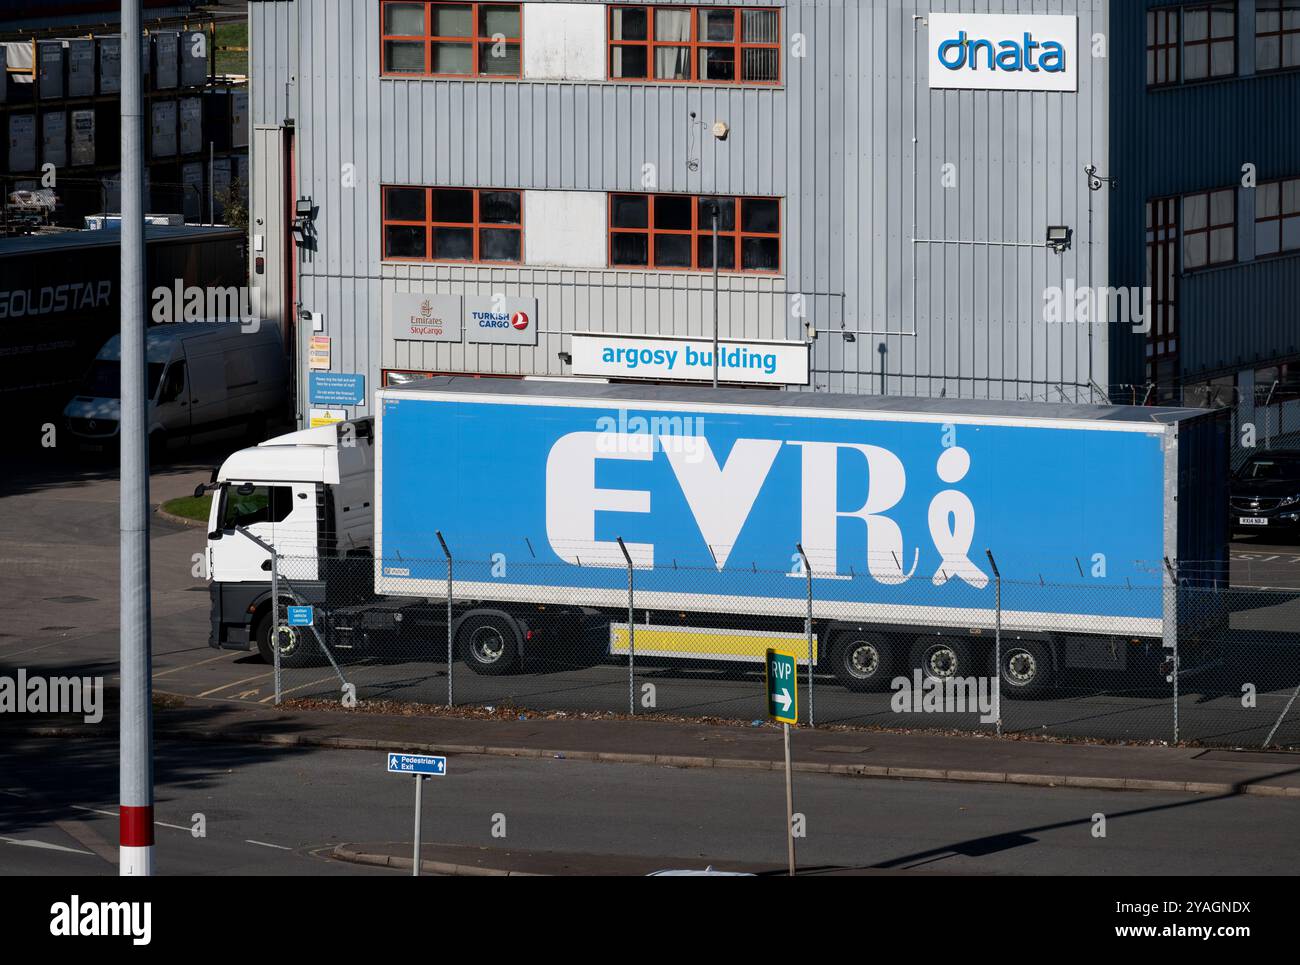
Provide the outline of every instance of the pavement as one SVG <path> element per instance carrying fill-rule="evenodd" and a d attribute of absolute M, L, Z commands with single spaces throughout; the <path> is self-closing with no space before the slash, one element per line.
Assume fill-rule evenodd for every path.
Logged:
<path fill-rule="evenodd" d="M 1020 785 L 942 780 L 878 780 L 833 773 L 797 773 L 793 779 L 800 874 L 995 874 L 1145 875 L 1290 874 L 1300 856 L 1294 831 L 1297 801 L 1287 797 Z M 603 760 L 453 754 L 445 776 L 424 782 L 424 870 L 431 874 L 645 874 L 665 868 L 782 874 L 786 860 L 784 779 L 780 771 L 632 764 Z M 412 778 L 386 773 L 385 755 L 375 750 L 228 741 L 167 739 L 154 745 L 156 860 L 160 875 L 239 874 L 409 876 L 413 810 Z M 63 739 L 8 733 L 0 735 L 0 875 L 116 875 L 118 748 L 112 732 L 96 727 L 99 738 Z M 655 723 L 639 722 L 624 727 L 651 730 Z"/>
<path fill-rule="evenodd" d="M 163 740 L 242 742 L 289 746 L 406 751 L 523 758 L 547 758 L 674 767 L 778 770 L 784 766 L 780 728 L 765 723 L 716 725 L 664 719 L 595 718 L 564 714 L 473 717 L 474 710 L 393 715 L 356 710 L 308 710 L 220 700 L 173 700 L 155 711 L 155 735 Z M 1119 745 L 839 728 L 795 728 L 790 736 L 794 771 L 877 778 L 1285 797 L 1300 800 L 1300 753 L 1150 745 Z M 117 727 L 110 711 L 99 725 L 43 717 L 9 717 L 6 723 L 34 736 L 67 737 L 98 735 Z M 116 707 L 115 695 L 106 695 L 105 705 Z"/>

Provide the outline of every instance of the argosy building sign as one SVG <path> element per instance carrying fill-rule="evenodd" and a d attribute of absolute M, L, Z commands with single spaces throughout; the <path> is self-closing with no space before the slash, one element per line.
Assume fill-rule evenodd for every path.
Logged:
<path fill-rule="evenodd" d="M 1131 591 L 1159 585 L 1163 546 L 1163 441 L 1160 432 L 1076 423 L 1024 425 L 902 417 L 674 410 L 610 410 L 593 406 L 387 399 L 381 433 L 382 557 L 407 561 L 431 558 L 421 535 L 440 528 L 457 551 L 458 580 L 484 598 L 506 599 L 539 583 L 607 592 L 613 604 L 625 590 L 624 559 L 615 539 L 621 536 L 637 568 L 637 597 L 644 605 L 784 613 L 805 594 L 795 544 L 801 542 L 812 564 L 818 604 L 838 616 L 874 614 L 899 620 L 939 607 L 953 613 L 991 608 L 993 587 L 984 549 L 993 549 L 1004 577 L 1024 582 L 1003 588 L 1005 607 L 1099 616 L 1093 628 L 1103 630 L 1107 619 L 1159 621 L 1160 594 Z M 428 486 L 454 451 L 458 480 L 431 500 Z M 443 571 L 403 562 L 401 578 L 439 580 Z M 1126 467 L 1122 492 L 1113 485 L 1113 466 Z M 393 583 L 388 593 L 417 589 Z"/>
<path fill-rule="evenodd" d="M 1058 15 L 932 14 L 928 15 L 928 71 L 930 88 L 939 88 L 1072 92 L 1078 89 L 1078 30 L 1077 17 Z"/>

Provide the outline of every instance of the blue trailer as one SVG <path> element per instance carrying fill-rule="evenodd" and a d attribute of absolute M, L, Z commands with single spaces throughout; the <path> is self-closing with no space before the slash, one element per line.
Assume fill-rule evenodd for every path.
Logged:
<path fill-rule="evenodd" d="M 944 642 L 921 647 L 923 668 L 950 671 L 996 628 L 994 566 L 1002 577 L 1001 628 L 1008 638 L 1035 642 L 1028 661 L 1060 668 L 1112 664 L 1117 639 L 1164 659 L 1178 633 L 1177 594 L 1165 590 L 1181 561 L 1194 561 L 1197 575 L 1221 573 L 1226 565 L 1227 424 L 1207 410 L 888 398 L 739 389 L 439 378 L 377 392 L 374 588 L 384 596 L 427 597 L 443 592 L 446 578 L 435 534 L 440 531 L 456 561 L 456 596 L 502 606 L 593 608 L 626 620 L 628 559 L 633 569 L 637 607 L 672 615 L 676 624 L 727 631 L 762 621 L 795 632 L 806 614 L 810 566 L 812 611 L 823 653 L 847 683 L 875 687 L 930 636 Z M 698 633 L 669 644 L 666 655 L 712 655 Z M 1048 673 L 1021 687 L 1029 694 L 1047 685 Z"/>
<path fill-rule="evenodd" d="M 1227 426 L 1220 413 L 1204 410 L 890 398 L 685 386 L 443 377 L 376 391 L 374 421 L 312 428 L 234 454 L 222 468 L 209 541 L 215 646 L 271 646 L 265 560 L 251 541 L 231 538 L 241 504 L 282 518 L 248 525 L 267 543 L 283 544 L 297 602 L 349 607 L 348 628 L 447 630 L 448 547 L 454 572 L 450 632 L 457 656 L 481 674 L 513 673 L 551 649 L 574 647 L 577 627 L 595 631 L 604 659 L 622 659 L 631 646 L 627 587 L 634 585 L 636 659 L 760 663 L 768 645 L 804 641 L 810 614 L 812 645 L 799 652 L 854 690 L 884 689 L 897 674 L 919 670 L 936 677 L 992 674 L 996 636 L 1004 689 L 1021 697 L 1045 693 L 1071 668 L 1157 674 L 1169 664 L 1176 643 L 1206 636 L 1203 613 L 1192 626 L 1171 583 L 1222 578 L 1226 571 Z M 364 599 L 339 600 L 344 583 L 352 594 L 364 583 Z M 281 651 L 291 663 L 310 654 Z"/>

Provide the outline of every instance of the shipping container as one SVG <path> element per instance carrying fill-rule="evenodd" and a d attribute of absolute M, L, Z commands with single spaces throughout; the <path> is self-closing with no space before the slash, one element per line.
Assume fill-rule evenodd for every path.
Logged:
<path fill-rule="evenodd" d="M 150 157 L 156 159 L 176 156 L 177 151 L 177 103 L 173 100 L 151 102 L 151 124 Z"/>
<path fill-rule="evenodd" d="M 121 201 L 121 191 L 120 174 L 115 172 L 104 176 L 102 182 L 105 211 L 109 213 L 120 213 Z M 143 208 L 148 213 L 151 207 L 152 193 L 151 177 L 149 169 L 145 168 L 143 172 Z"/>
<path fill-rule="evenodd" d="M 104 94 L 121 92 L 121 39 L 119 35 L 97 37 L 99 92 Z M 150 89 L 149 80 L 151 76 L 151 46 L 148 36 L 143 36 L 141 50 L 142 90 Z"/>
<path fill-rule="evenodd" d="M 215 151 L 224 152 L 230 150 L 232 133 L 230 89 L 221 87 L 207 88 L 202 92 L 203 122 L 205 145 L 210 141 Z"/>
<path fill-rule="evenodd" d="M 20 173 L 36 171 L 37 165 L 36 115 L 28 113 L 10 115 L 8 127 L 8 169 L 10 173 Z"/>
<path fill-rule="evenodd" d="M 213 197 L 212 207 L 217 223 L 225 223 L 225 206 L 223 201 L 228 195 L 231 185 L 231 163 L 229 158 L 222 158 L 218 157 L 211 162 L 210 180 Z"/>
<path fill-rule="evenodd" d="M 61 111 L 43 111 L 41 123 L 42 129 L 42 164 L 51 164 L 58 168 L 66 166 L 68 162 L 68 113 Z"/>
<path fill-rule="evenodd" d="M 79 109 L 71 112 L 71 162 L 73 166 L 93 166 L 96 162 L 96 113 L 94 109 Z"/>
<path fill-rule="evenodd" d="M 66 54 L 61 41 L 55 40 L 37 41 L 37 68 L 39 95 L 41 100 L 56 99 L 66 96 L 65 71 Z"/>
<path fill-rule="evenodd" d="M 154 57 L 154 88 L 158 90 L 168 90 L 176 88 L 179 83 L 179 33 L 175 31 L 160 31 L 152 35 L 152 42 Z"/>
<path fill-rule="evenodd" d="M 206 32 L 199 30 L 183 32 L 180 37 L 180 82 L 182 86 L 189 87 L 203 86 L 207 82 L 209 74 L 208 67 L 209 41 Z"/>
<path fill-rule="evenodd" d="M 63 41 L 66 59 L 67 97 L 84 97 L 93 96 L 96 92 L 96 42 L 90 38 L 77 38 Z"/>
<path fill-rule="evenodd" d="M 204 164 L 200 161 L 184 162 L 181 167 L 181 179 L 184 190 L 183 201 L 183 211 L 186 222 L 198 222 L 207 220 L 206 193 L 206 180 L 204 174 Z"/>
<path fill-rule="evenodd" d="M 247 88 L 231 90 L 230 99 L 231 137 L 231 146 L 237 148 L 245 148 L 249 146 L 249 96 Z"/>
<path fill-rule="evenodd" d="M 203 127 L 203 103 L 201 97 L 184 97 L 179 100 L 179 150 L 182 155 L 191 155 L 206 150 Z"/>
<path fill-rule="evenodd" d="M 0 46 L 4 51 L 7 81 L 4 99 L 7 104 L 27 104 L 35 101 L 35 50 L 33 41 L 0 41 Z"/>

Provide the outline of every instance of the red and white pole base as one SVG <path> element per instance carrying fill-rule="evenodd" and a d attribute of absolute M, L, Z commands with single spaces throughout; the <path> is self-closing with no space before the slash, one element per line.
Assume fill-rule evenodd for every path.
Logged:
<path fill-rule="evenodd" d="M 154 823 L 152 806 L 133 806 L 121 805 L 120 810 L 119 835 L 120 840 L 119 855 L 119 876 L 151 876 L 153 872 Z"/>

